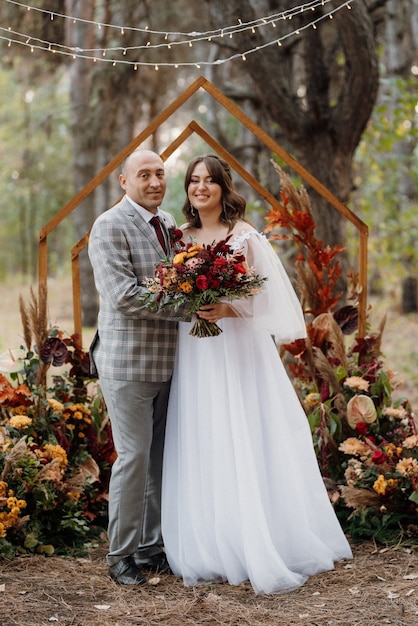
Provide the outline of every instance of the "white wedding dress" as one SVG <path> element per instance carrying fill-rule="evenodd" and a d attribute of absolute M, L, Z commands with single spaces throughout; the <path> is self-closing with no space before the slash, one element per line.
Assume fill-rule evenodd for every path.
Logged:
<path fill-rule="evenodd" d="M 224 330 L 218 337 L 200 338 L 188 335 L 192 323 L 180 323 L 177 356 L 168 411 L 163 473 L 162 530 L 167 558 L 174 574 L 182 577 L 186 586 L 217 580 L 227 581 L 234 586 L 248 580 L 256 593 L 281 593 L 300 586 L 310 575 L 332 569 L 335 561 L 352 557 L 351 551 L 329 500 L 316 460 L 307 419 L 282 363 L 272 336 L 283 343 L 306 335 L 304 319 L 298 299 L 276 254 L 267 239 L 252 229 L 235 238 L 234 245 L 244 251 L 248 261 L 260 274 L 269 277 L 263 293 L 247 299 L 234 300 L 233 305 L 240 317 L 222 319 L 218 325 Z"/>

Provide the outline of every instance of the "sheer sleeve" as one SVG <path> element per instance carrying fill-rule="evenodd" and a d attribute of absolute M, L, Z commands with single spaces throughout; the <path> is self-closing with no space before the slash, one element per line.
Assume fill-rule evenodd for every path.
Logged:
<path fill-rule="evenodd" d="M 246 258 L 248 265 L 255 268 L 256 273 L 267 278 L 260 293 L 248 298 L 234 299 L 229 303 L 239 317 L 251 318 L 255 328 L 265 330 L 275 337 L 276 343 L 288 343 L 300 338 L 306 337 L 306 325 L 301 305 L 288 276 L 278 256 L 264 235 L 252 230 L 248 230 L 237 236 L 232 244 L 234 249 L 242 251 Z"/>

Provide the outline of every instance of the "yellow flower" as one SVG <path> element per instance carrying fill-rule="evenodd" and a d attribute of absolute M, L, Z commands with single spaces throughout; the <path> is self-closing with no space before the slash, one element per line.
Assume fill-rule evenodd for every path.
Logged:
<path fill-rule="evenodd" d="M 91 412 L 90 410 L 86 408 L 83 404 L 79 403 L 78 403 L 70 407 L 72 411 L 80 411 L 85 414 L 90 414 Z"/>
<path fill-rule="evenodd" d="M 6 530 L 4 525 L 1 521 L 0 523 L 0 537 L 6 537 Z"/>
<path fill-rule="evenodd" d="M 70 500 L 74 501 L 78 501 L 79 500 L 81 495 L 79 492 L 71 491 L 67 491 L 66 493 L 66 497 Z"/>
<path fill-rule="evenodd" d="M 364 391 L 368 391 L 369 387 L 369 382 L 362 378 L 363 377 L 355 376 L 350 376 L 352 377 L 347 377 L 345 381 L 344 380 L 344 385 L 349 387 L 352 389 Z"/>
<path fill-rule="evenodd" d="M 203 249 L 203 246 L 199 244 L 196 244 L 192 246 L 187 250 L 187 255 L 190 259 L 191 256 L 193 256 Z"/>
<path fill-rule="evenodd" d="M 15 415 L 10 418 L 9 423 L 11 427 L 18 429 L 25 429 L 31 425 L 33 420 L 29 417 L 25 415 Z"/>
<path fill-rule="evenodd" d="M 187 256 L 187 252 L 180 252 L 174 256 L 172 263 L 175 264 L 182 264 Z"/>
<path fill-rule="evenodd" d="M 186 293 L 190 293 L 192 290 L 192 286 L 188 281 L 184 281 L 178 284 L 182 292 Z"/>
<path fill-rule="evenodd" d="M 4 481 L 0 481 L 0 497 L 6 497 L 6 495 L 8 484 Z"/>
<path fill-rule="evenodd" d="M 380 495 L 385 495 L 386 491 L 387 483 L 383 475 L 379 474 L 378 478 L 377 479 L 373 485 L 373 489 Z"/>
<path fill-rule="evenodd" d="M 389 443 L 388 445 L 384 447 L 385 452 L 386 452 L 389 457 L 393 457 L 397 452 L 397 448 L 393 443 Z"/>
<path fill-rule="evenodd" d="M 48 399 L 48 405 L 54 410 L 52 411 L 60 412 L 64 409 L 64 405 L 60 402 L 55 399 L 51 398 Z"/>
<path fill-rule="evenodd" d="M 306 406 L 311 408 L 317 405 L 320 401 L 320 394 L 316 392 L 312 392 L 307 395 L 304 401 L 304 402 Z"/>
<path fill-rule="evenodd" d="M 45 447 L 46 456 L 51 459 L 58 459 L 61 467 L 65 467 L 68 463 L 67 454 L 65 450 L 59 445 L 45 444 L 44 449 Z"/>

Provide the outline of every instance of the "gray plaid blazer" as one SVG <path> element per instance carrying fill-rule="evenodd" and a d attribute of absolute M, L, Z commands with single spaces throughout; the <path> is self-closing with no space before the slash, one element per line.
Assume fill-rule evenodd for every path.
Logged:
<path fill-rule="evenodd" d="M 91 349 L 91 354 L 100 376 L 121 380 L 152 382 L 163 382 L 171 377 L 174 362 L 177 333 L 176 320 L 182 319 L 180 314 L 170 311 L 152 313 L 138 301 L 143 289 L 142 280 L 153 275 L 155 264 L 165 256 L 154 230 L 124 196 L 119 203 L 99 216 L 92 227 L 89 240 L 88 251 L 100 300 L 97 335 Z M 160 210 L 164 229 L 175 225 L 175 219 L 168 213 Z"/>

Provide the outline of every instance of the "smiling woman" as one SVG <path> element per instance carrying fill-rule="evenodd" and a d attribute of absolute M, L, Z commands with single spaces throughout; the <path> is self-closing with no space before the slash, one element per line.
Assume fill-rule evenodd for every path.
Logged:
<path fill-rule="evenodd" d="M 182 255 L 169 271 L 187 284 L 190 275 L 200 305 L 192 322 L 180 322 L 175 364 L 169 402 L 164 455 L 162 504 L 162 527 L 165 549 L 171 569 L 188 586 L 221 579 L 235 586 L 249 580 L 256 593 L 282 593 L 302 585 L 310 575 L 333 568 L 335 561 L 351 557 L 351 551 L 331 505 L 318 468 L 307 419 L 280 359 L 277 345 L 306 337 L 306 325 L 299 301 L 279 258 L 268 240 L 245 220 L 246 201 L 234 190 L 230 166 L 215 153 L 193 158 L 187 169 L 185 180 L 186 199 L 183 210 L 189 222 L 183 227 L 184 239 L 191 238 L 191 258 Z M 194 328 L 201 323 L 213 324 L 219 320 L 219 332 L 197 333 Z M 243 294 L 235 283 L 247 276 L 255 280 Z M 216 297 L 224 279 L 231 291 Z M 283 477 L 292 474 L 291 486 Z"/>

